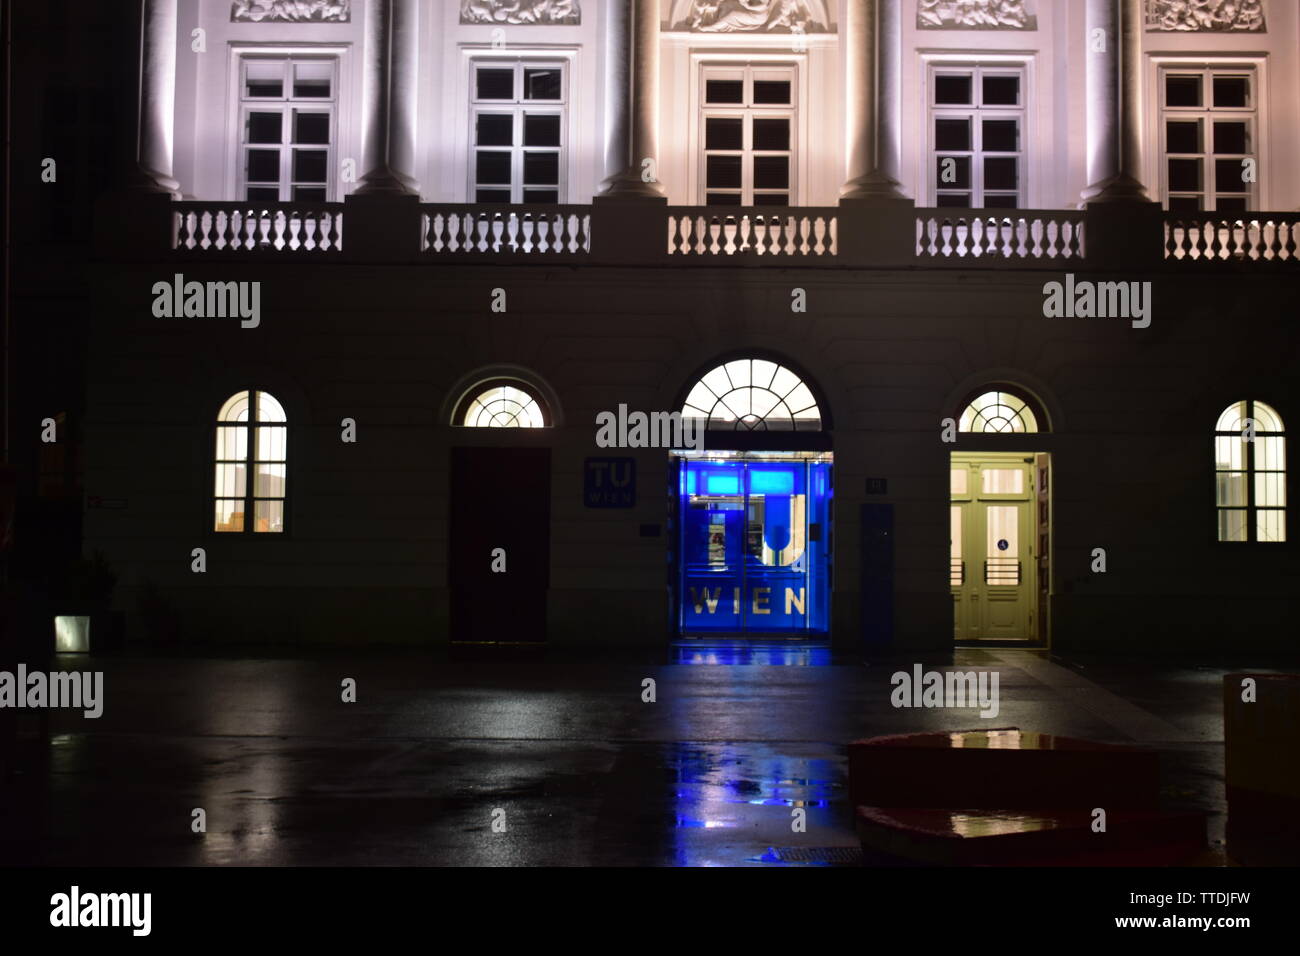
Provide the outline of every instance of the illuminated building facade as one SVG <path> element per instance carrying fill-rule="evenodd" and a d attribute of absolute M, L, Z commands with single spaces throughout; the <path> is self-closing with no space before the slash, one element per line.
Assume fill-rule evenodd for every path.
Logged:
<path fill-rule="evenodd" d="M 84 186 L 98 202 L 86 291 L 84 396 L 72 400 L 83 549 L 108 556 L 132 634 L 320 642 L 503 640 L 630 644 L 701 634 L 826 638 L 850 647 L 940 647 L 956 639 L 1102 648 L 1277 647 L 1296 605 L 1285 443 L 1297 410 L 1294 311 L 1300 136 L 1300 10 L 1294 3 L 1151 0 L 142 0 L 137 22 L 94 13 L 107 36 L 140 40 L 139 71 L 110 62 L 116 43 L 83 54 L 108 71 L 123 170 Z M 597 416 L 621 407 L 707 421 L 702 449 L 595 442 Z M 16 215 L 41 222 L 47 199 L 34 187 Z M 33 284 L 23 305 L 32 314 L 57 296 Z M 57 399 L 18 406 L 24 429 Z M 33 108 L 58 127 L 56 98 Z M 101 121 L 74 95 L 82 126 Z"/>

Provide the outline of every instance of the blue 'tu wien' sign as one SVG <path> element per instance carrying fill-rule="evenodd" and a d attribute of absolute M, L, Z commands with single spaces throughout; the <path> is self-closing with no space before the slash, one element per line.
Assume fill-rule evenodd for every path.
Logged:
<path fill-rule="evenodd" d="M 584 506 L 591 508 L 629 508 L 634 506 L 636 501 L 636 460 L 630 457 L 602 457 L 584 459 Z"/>

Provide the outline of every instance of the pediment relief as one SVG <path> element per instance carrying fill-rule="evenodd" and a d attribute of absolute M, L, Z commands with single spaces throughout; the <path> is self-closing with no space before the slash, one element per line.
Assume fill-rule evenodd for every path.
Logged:
<path fill-rule="evenodd" d="M 830 32 L 830 20 L 824 0 L 690 0 L 674 4 L 671 29 L 675 31 L 703 33 L 780 33 L 805 34 Z"/>
<path fill-rule="evenodd" d="M 351 0 L 235 0 L 231 9 L 231 22 L 329 22 L 350 23 Z"/>
<path fill-rule="evenodd" d="M 578 0 L 461 0 L 460 24 L 551 25 L 580 25 L 581 13 Z"/>
<path fill-rule="evenodd" d="M 1147 0 L 1146 28 L 1152 32 L 1265 32 L 1265 22 L 1261 0 Z"/>
<path fill-rule="evenodd" d="M 918 0 L 916 25 L 918 29 L 931 29 L 1033 30 L 1037 28 L 1036 18 L 1028 8 L 1027 0 Z"/>

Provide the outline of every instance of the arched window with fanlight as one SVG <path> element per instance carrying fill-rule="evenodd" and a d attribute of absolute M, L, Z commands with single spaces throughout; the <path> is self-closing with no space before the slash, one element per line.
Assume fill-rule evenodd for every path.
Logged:
<path fill-rule="evenodd" d="M 996 388 L 991 388 L 978 395 L 965 406 L 958 423 L 958 431 L 970 433 L 1034 433 L 1039 431 L 1039 417 L 1029 400 L 1014 392 Z"/>
<path fill-rule="evenodd" d="M 468 427 L 521 428 L 548 428 L 552 423 L 550 410 L 527 383 L 511 379 L 496 379 L 479 383 L 467 391 L 454 410 L 452 420 L 453 425 Z"/>
<path fill-rule="evenodd" d="M 1220 414 L 1214 431 L 1217 539 L 1222 542 L 1284 542 L 1286 538 L 1286 484 L 1284 427 L 1281 417 L 1270 405 L 1254 400 L 1241 400 L 1231 404 Z"/>
<path fill-rule="evenodd" d="M 285 529 L 285 515 L 287 464 L 287 420 L 282 404 L 267 392 L 250 389 L 230 396 L 221 407 L 216 425 L 214 492 L 214 531 L 229 533 L 282 533 Z"/>
<path fill-rule="evenodd" d="M 812 392 L 800 376 L 778 363 L 763 359 L 737 359 L 715 367 L 699 379 L 688 394 L 681 412 L 682 416 L 705 419 L 708 428 L 742 431 L 820 431 L 822 427 L 821 411 Z"/>

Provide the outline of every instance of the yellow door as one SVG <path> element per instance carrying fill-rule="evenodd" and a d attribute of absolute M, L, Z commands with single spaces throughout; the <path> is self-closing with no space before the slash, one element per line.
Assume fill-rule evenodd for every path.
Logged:
<path fill-rule="evenodd" d="M 954 631 L 956 640 L 1030 640 L 1036 638 L 1035 615 L 1037 598 L 1035 549 L 1037 534 L 1034 507 L 1034 457 L 1016 453 L 990 453 L 981 455 L 954 453 L 950 465 L 950 588 L 954 603 Z"/>

